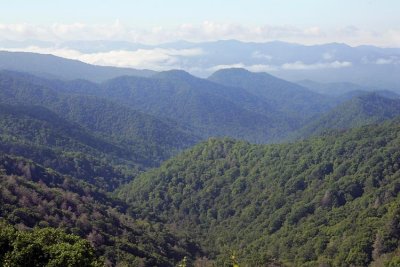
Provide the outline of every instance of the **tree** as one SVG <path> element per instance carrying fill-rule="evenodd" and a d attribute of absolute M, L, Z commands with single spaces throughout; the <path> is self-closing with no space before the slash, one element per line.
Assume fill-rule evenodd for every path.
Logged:
<path fill-rule="evenodd" d="M 44 266 L 48 267 L 65 266 L 84 266 L 91 267 L 103 265 L 96 255 L 94 249 L 89 242 L 75 235 L 67 234 L 60 229 L 48 228 L 40 229 L 36 228 L 31 231 L 19 231 L 3 222 L 0 222 L 0 266 Z"/>

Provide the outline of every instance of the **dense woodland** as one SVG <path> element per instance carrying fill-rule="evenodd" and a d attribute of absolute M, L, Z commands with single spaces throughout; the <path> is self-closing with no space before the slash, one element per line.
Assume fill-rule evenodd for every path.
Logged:
<path fill-rule="evenodd" d="M 94 249 L 89 242 L 75 235 L 67 234 L 61 230 L 52 228 L 36 228 L 32 231 L 24 231 L 15 229 L 14 227 L 4 222 L 0 222 L 0 262 L 1 266 L 69 266 L 98 267 L 103 266 L 102 261 L 96 257 Z"/>
<path fill-rule="evenodd" d="M 333 129 L 337 130 L 348 129 L 370 124 L 379 123 L 389 119 L 392 119 L 400 115 L 400 101 L 397 97 L 393 99 L 385 96 L 388 96 L 381 92 L 373 92 L 356 96 L 348 100 L 331 110 L 316 118 L 311 122 L 307 124 L 302 128 L 296 131 L 293 135 L 295 139 L 318 135 Z"/>
<path fill-rule="evenodd" d="M 113 198 L 91 185 L 76 179 L 61 175 L 25 159 L 3 156 L 0 158 L 1 180 L 1 190 L 0 199 L 1 203 L 0 216 L 9 223 L 17 226 L 23 230 L 34 227 L 48 227 L 64 229 L 66 232 L 85 237 L 96 250 L 96 255 L 102 258 L 106 263 L 115 264 L 114 263 L 153 266 L 171 266 L 185 256 L 195 257 L 192 253 L 201 252 L 194 243 L 183 236 L 179 237 L 171 233 L 162 224 L 149 222 L 137 216 L 128 205 L 121 201 Z"/>
<path fill-rule="evenodd" d="M 202 266 L 358 266 L 397 266 L 400 262 L 400 201 L 398 195 L 400 191 L 400 102 L 398 94 L 387 92 L 347 92 L 340 95 L 320 94 L 299 85 L 263 73 L 252 73 L 241 69 L 220 70 L 207 79 L 200 79 L 182 71 L 146 72 L 146 77 L 124 76 L 97 83 L 85 80 L 60 80 L 38 77 L 28 73 L 0 71 L 0 265 L 9 266 Z M 112 73 L 131 74 L 126 70 L 108 69 Z M 98 70 L 84 74 L 94 77 Z"/>
<path fill-rule="evenodd" d="M 274 145 L 252 145 L 246 142 L 229 139 L 211 139 L 164 163 L 160 168 L 141 175 L 118 194 L 147 218 L 159 214 L 164 222 L 180 230 L 191 232 L 210 255 L 217 257 L 219 264 L 223 264 L 227 251 L 235 251 L 245 266 L 260 266 L 268 260 L 279 259 L 282 263 L 312 266 L 323 264 L 330 266 L 365 266 L 386 257 L 388 253 L 397 253 L 400 234 L 400 204 L 398 194 L 400 190 L 400 126 L 399 119 L 385 124 L 360 128 L 344 133 L 337 133 L 290 144 Z"/>

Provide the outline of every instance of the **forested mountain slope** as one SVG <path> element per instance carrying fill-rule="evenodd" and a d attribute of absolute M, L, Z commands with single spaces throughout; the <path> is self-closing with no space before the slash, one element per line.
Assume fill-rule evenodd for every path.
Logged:
<path fill-rule="evenodd" d="M 2 155 L 0 159 L 0 217 L 5 219 L 9 223 L 20 228 L 43 227 L 61 228 L 68 232 L 86 238 L 94 247 L 97 256 L 104 260 L 107 265 L 152 266 L 175 266 L 185 255 L 193 259 L 196 253 L 202 253 L 196 244 L 184 237 L 179 237 L 169 231 L 161 224 L 141 219 L 123 202 L 112 198 L 96 188 L 96 187 L 70 177 L 61 175 L 53 170 L 45 168 L 29 160 Z M 22 253 L 25 249 L 19 248 L 14 252 Z M 0 236 L 0 241 L 4 240 L 4 236 Z"/>
<path fill-rule="evenodd" d="M 69 266 L 92 267 L 99 267 L 104 266 L 103 262 L 98 257 L 89 242 L 75 235 L 67 234 L 61 230 L 48 227 L 41 229 L 36 228 L 31 231 L 29 230 L 18 229 L 0 219 L 0 266 L 25 266 L 28 264 L 31 266 Z"/>
<path fill-rule="evenodd" d="M 325 131 L 334 130 L 341 130 L 359 127 L 364 125 L 383 122 L 384 120 L 388 120 L 400 115 L 400 99 L 392 99 L 384 97 L 378 92 L 369 93 L 357 96 L 349 100 L 316 118 L 302 128 L 296 131 L 294 135 L 298 138 L 301 137 L 307 137 L 320 134 Z"/>
<path fill-rule="evenodd" d="M 41 105 L 55 112 L 63 118 L 77 123 L 102 137 L 140 152 L 135 155 L 141 164 L 155 166 L 164 159 L 202 139 L 214 136 L 226 136 L 245 140 L 256 143 L 264 143 L 279 142 L 286 139 L 289 134 L 304 126 L 312 118 L 332 108 L 343 100 L 317 94 L 295 84 L 274 77 L 265 73 L 253 73 L 240 69 L 232 69 L 218 71 L 208 80 L 198 78 L 182 71 L 169 71 L 158 73 L 149 78 L 126 76 L 120 77 L 98 84 L 83 80 L 65 81 L 44 79 L 27 74 L 6 71 L 0 72 L 1 102 L 28 105 Z M 215 79 L 218 83 L 209 81 Z"/>
<path fill-rule="evenodd" d="M 245 142 L 228 139 L 211 139 L 166 162 L 159 168 L 143 174 L 119 192 L 119 196 L 135 206 L 138 213 L 149 217 L 159 214 L 164 221 L 183 231 L 191 232 L 206 250 L 210 257 L 216 257 L 218 264 L 222 265 L 229 251 L 235 251 L 242 266 L 263 266 L 268 262 L 278 260 L 289 265 L 302 266 L 366 266 L 373 261 L 384 261 L 391 258 L 398 251 L 400 238 L 400 119 L 379 125 L 371 125 L 341 133 L 335 133 L 295 143 L 275 145 L 252 145 Z"/>
<path fill-rule="evenodd" d="M 0 104 L 0 149 L 2 153 L 26 157 L 31 159 L 45 166 L 56 170 L 64 174 L 79 178 L 107 190 L 111 190 L 128 181 L 138 173 L 137 160 L 132 162 L 132 153 L 129 149 L 114 144 L 93 135 L 77 124 L 71 123 L 45 108 L 38 106 L 16 106 Z"/>
<path fill-rule="evenodd" d="M 229 136 L 260 143 L 270 142 L 281 138 L 284 134 L 292 129 L 290 117 L 276 110 L 272 105 L 240 88 L 225 87 L 209 81 L 192 76 L 182 71 L 168 71 L 152 76 L 152 78 L 122 77 L 111 80 L 103 84 L 103 90 L 107 97 L 114 100 L 134 107 L 144 112 L 157 116 L 171 119 L 182 125 L 187 125 L 204 138 L 212 136 Z"/>
<path fill-rule="evenodd" d="M 313 92 L 306 88 L 291 82 L 286 81 L 265 73 L 255 73 L 242 69 L 223 69 L 216 72 L 209 77 L 209 80 L 226 86 L 239 87 L 244 89 L 256 96 L 266 100 L 274 104 L 276 108 L 282 112 L 290 115 L 302 120 L 306 119 L 314 115 L 327 110 L 336 104 L 334 98 Z"/>
<path fill-rule="evenodd" d="M 148 167 L 155 166 L 178 151 L 195 143 L 199 139 L 195 135 L 182 128 L 172 121 L 162 120 L 100 97 L 76 93 L 70 88 L 60 86 L 60 82 L 41 79 L 30 75 L 11 72 L 0 72 L 0 102 L 17 106 L 40 106 L 50 110 L 63 119 L 74 125 L 78 124 L 87 132 L 118 147 L 122 147 L 129 153 L 123 157 L 140 167 Z"/>

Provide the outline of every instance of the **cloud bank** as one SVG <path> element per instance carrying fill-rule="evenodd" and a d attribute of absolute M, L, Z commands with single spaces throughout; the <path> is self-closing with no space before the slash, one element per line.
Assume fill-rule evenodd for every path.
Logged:
<path fill-rule="evenodd" d="M 173 69 L 181 69 L 182 67 L 180 61 L 181 57 L 193 57 L 202 55 L 203 51 L 199 48 L 187 49 L 164 49 L 160 48 L 148 49 L 140 49 L 133 51 L 119 50 L 97 53 L 83 53 L 76 50 L 61 48 L 44 48 L 33 46 L 30 47 L 9 49 L 1 48 L 0 49 L 15 52 L 30 52 L 44 54 L 50 54 L 66 58 L 78 60 L 86 63 L 105 66 L 127 67 L 141 69 L 150 69 L 158 71 Z"/>
<path fill-rule="evenodd" d="M 352 63 L 347 61 L 335 61 L 327 63 L 323 63 L 305 64 L 304 63 L 300 61 L 295 61 L 297 62 L 290 63 L 286 63 L 282 65 L 282 69 L 287 70 L 311 70 L 324 69 L 333 68 L 333 69 L 349 67 L 353 64 Z"/>
<path fill-rule="evenodd" d="M 301 61 L 297 61 L 292 63 L 287 63 L 280 65 L 272 65 L 260 64 L 248 65 L 241 63 L 232 64 L 226 65 L 217 65 L 207 69 L 207 71 L 212 72 L 223 69 L 234 68 L 244 68 L 250 71 L 257 72 L 266 72 L 284 70 L 310 70 L 329 69 L 333 69 L 344 68 L 352 66 L 352 62 L 342 61 L 344 62 L 337 61 L 326 63 L 305 64 Z"/>
<path fill-rule="evenodd" d="M 358 64 L 358 59 L 350 56 L 338 56 L 335 49 L 323 51 L 311 61 L 304 57 L 293 57 L 279 56 L 279 51 L 270 50 L 265 51 L 261 47 L 257 47 L 240 57 L 235 57 L 235 43 L 230 47 L 231 59 L 220 57 L 221 51 L 208 49 L 206 44 L 199 49 L 195 43 L 187 44 L 183 43 L 165 44 L 170 41 L 183 40 L 198 42 L 232 39 L 243 41 L 265 42 L 275 40 L 308 44 L 335 42 L 339 41 L 351 44 L 374 44 L 384 46 L 400 46 L 400 29 L 393 29 L 382 32 L 367 31 L 354 27 L 349 27 L 338 29 L 323 29 L 319 27 L 302 28 L 288 25 L 284 26 L 250 26 L 228 23 L 218 23 L 206 21 L 199 24 L 183 24 L 174 28 L 157 27 L 150 29 L 139 29 L 127 26 L 117 21 L 115 23 L 100 25 L 78 23 L 68 24 L 56 24 L 45 26 L 26 24 L 0 24 L 0 50 L 31 52 L 45 54 L 51 54 L 92 64 L 106 66 L 127 67 L 139 69 L 150 69 L 159 71 L 173 69 L 183 69 L 192 73 L 204 76 L 219 69 L 230 68 L 245 68 L 254 72 L 297 71 L 348 68 Z M 366 57 L 361 60 L 363 64 L 373 64 L 378 65 L 399 64 L 399 58 L 383 54 L 378 57 Z M 164 43 L 164 45 L 141 45 L 142 44 L 157 44 Z"/>
<path fill-rule="evenodd" d="M 148 29 L 143 29 L 129 26 L 123 24 L 118 20 L 111 24 L 86 24 L 82 23 L 62 24 L 57 23 L 50 25 L 12 24 L 0 24 L 0 38 L 6 40 L 26 40 L 28 39 L 50 41 L 85 40 L 122 40 L 141 43 L 154 44 L 179 40 L 185 40 L 197 42 L 206 41 L 212 41 L 224 39 L 234 39 L 242 41 L 251 41 L 260 42 L 276 40 L 306 44 L 326 43 L 339 41 L 352 45 L 370 44 L 379 46 L 390 47 L 400 47 L 400 27 L 388 29 L 384 31 L 365 30 L 352 26 L 335 29 L 325 29 L 317 26 L 313 27 L 304 28 L 288 25 L 281 26 L 269 25 L 249 26 L 231 23 L 219 23 L 208 21 L 198 24 L 184 24 L 174 27 L 166 28 L 161 26 Z"/>

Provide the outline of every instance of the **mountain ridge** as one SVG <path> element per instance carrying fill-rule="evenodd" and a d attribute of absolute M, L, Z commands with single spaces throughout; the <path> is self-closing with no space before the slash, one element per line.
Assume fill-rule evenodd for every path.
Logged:
<path fill-rule="evenodd" d="M 77 60 L 69 59 L 56 56 L 49 54 L 42 54 L 26 52 L 16 52 L 0 51 L 0 70 L 4 70 L 4 69 L 23 72 L 27 72 L 47 78 L 52 78 L 68 80 L 79 79 L 85 79 L 97 82 L 99 82 L 119 76 L 124 75 L 150 76 L 154 74 L 154 72 L 149 70 L 137 70 L 130 68 L 122 68 L 102 66 L 88 64 Z"/>

